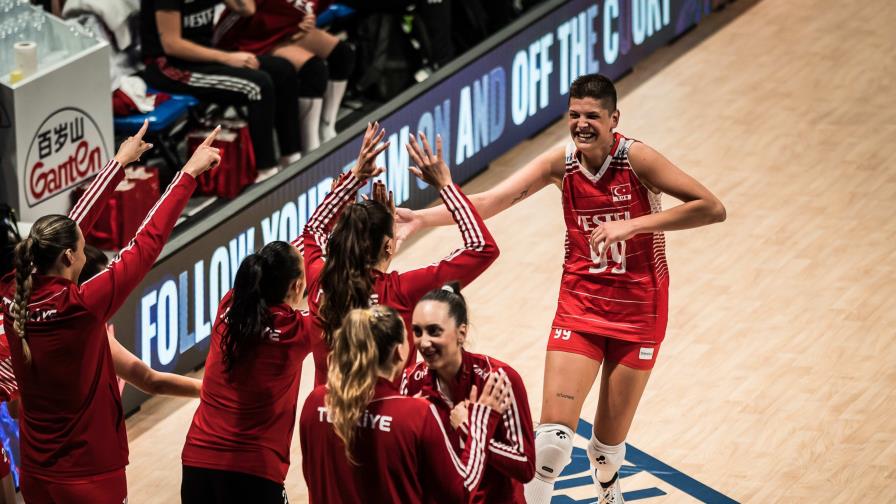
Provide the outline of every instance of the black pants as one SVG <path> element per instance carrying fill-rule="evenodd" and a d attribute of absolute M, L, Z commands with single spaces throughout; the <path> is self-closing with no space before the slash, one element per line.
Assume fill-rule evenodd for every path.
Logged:
<path fill-rule="evenodd" d="M 145 75 L 146 82 L 160 91 L 191 95 L 201 100 L 228 105 L 248 105 L 248 124 L 258 168 L 268 168 L 278 164 L 273 142 L 272 130 L 276 128 L 281 155 L 287 155 L 299 151 L 299 131 L 298 86 L 295 69 L 287 59 L 266 55 L 257 57 L 261 67 L 257 70 L 210 63 L 192 63 L 168 60 L 162 63 L 157 60 L 147 64 Z"/>
<path fill-rule="evenodd" d="M 270 504 L 288 504 L 286 493 L 284 485 L 264 478 L 243 473 L 194 467 L 184 465 L 181 490 L 182 504 L 242 504 L 247 503 Z"/>

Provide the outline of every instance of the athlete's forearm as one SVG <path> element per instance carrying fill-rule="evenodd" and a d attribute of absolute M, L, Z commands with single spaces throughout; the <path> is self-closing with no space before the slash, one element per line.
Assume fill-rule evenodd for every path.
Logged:
<path fill-rule="evenodd" d="M 201 381 L 196 379 L 169 373 L 157 372 L 122 346 L 110 333 L 109 340 L 114 370 L 119 377 L 140 390 L 151 395 L 166 395 L 186 397 L 198 397 L 201 386 Z"/>
<path fill-rule="evenodd" d="M 661 212 L 642 216 L 628 221 L 635 231 L 631 234 L 636 234 L 689 229 L 724 221 L 726 217 L 726 211 L 723 205 L 718 201 L 699 199 L 679 205 Z"/>
<path fill-rule="evenodd" d="M 150 370 L 146 379 L 142 385 L 133 384 L 148 394 L 196 398 L 199 397 L 201 386 L 201 381 L 197 379 L 170 373 L 166 373 Z"/>
<path fill-rule="evenodd" d="M 511 206 L 510 202 L 504 202 L 490 194 L 490 191 L 483 192 L 467 196 L 483 220 L 487 219 Z M 433 207 L 421 210 L 416 212 L 417 216 L 421 219 L 421 228 L 437 227 L 451 225 L 456 225 L 450 209 L 444 205 L 437 205 Z"/>

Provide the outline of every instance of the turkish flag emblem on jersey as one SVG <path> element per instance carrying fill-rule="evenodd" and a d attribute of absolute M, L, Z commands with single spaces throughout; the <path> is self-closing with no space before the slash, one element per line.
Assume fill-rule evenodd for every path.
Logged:
<path fill-rule="evenodd" d="M 623 185 L 612 186 L 611 189 L 612 197 L 614 202 L 626 201 L 631 200 L 631 189 L 630 184 L 621 184 Z"/>

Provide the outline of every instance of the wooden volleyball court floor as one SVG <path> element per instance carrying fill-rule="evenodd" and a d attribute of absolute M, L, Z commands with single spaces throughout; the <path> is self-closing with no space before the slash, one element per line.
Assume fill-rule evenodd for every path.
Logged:
<path fill-rule="evenodd" d="M 794 0 L 740 1 L 644 62 L 620 82 L 621 132 L 649 143 L 713 190 L 727 206 L 728 220 L 720 225 L 667 234 L 671 281 L 670 319 L 666 340 L 631 431 L 623 487 L 629 502 L 896 502 L 896 312 L 892 308 L 896 290 L 896 151 L 892 147 L 896 132 L 894 33 L 896 11 L 888 0 L 858 2 Z M 558 291 L 564 233 L 559 190 L 550 187 L 487 222 L 503 251 L 498 261 L 465 292 L 472 311 L 471 349 L 508 361 L 525 378 L 535 419 L 539 415 L 544 352 Z M 131 453 L 128 473 L 131 503 L 179 503 L 181 448 L 198 401 L 156 398 L 128 420 Z M 491 186 L 542 151 L 569 138 L 562 120 L 536 137 L 517 146 L 464 188 L 470 194 Z M 431 262 L 461 240 L 453 228 L 429 231 L 404 246 L 393 267 L 406 269 Z M 558 486 L 555 502 L 595 502 L 584 451 L 580 449 Z M 287 482 L 290 503 L 307 501 L 296 435 Z M 577 445 L 583 448 L 597 400 L 593 391 L 585 406 Z M 300 406 L 312 380 L 310 357 L 304 368 Z"/>

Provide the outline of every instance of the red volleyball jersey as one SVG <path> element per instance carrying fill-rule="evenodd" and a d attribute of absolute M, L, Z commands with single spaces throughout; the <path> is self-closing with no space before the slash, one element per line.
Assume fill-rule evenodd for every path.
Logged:
<path fill-rule="evenodd" d="M 326 385 L 315 388 L 305 402 L 300 419 L 300 437 L 304 478 L 309 488 L 309 502 L 330 504 L 368 502 L 391 502 L 407 504 L 441 502 L 453 504 L 467 502 L 481 480 L 485 465 L 486 450 L 499 418 L 491 409 L 477 404 L 471 408 L 470 440 L 460 456 L 456 455 L 447 434 L 450 425 L 444 424 L 434 406 L 424 399 L 401 396 L 395 385 L 384 379 L 378 379 L 373 396 L 358 426 L 352 453 L 357 465 L 347 459 L 342 441 L 330 426 L 325 405 Z"/>
<path fill-rule="evenodd" d="M 523 484 L 531 480 L 535 473 L 534 432 L 525 386 L 519 374 L 507 364 L 485 355 L 463 351 L 462 363 L 455 380 L 448 384 L 448 390 L 443 390 L 435 373 L 423 362 L 418 362 L 416 366 L 405 370 L 401 386 L 401 394 L 408 396 L 421 395 L 435 405 L 447 430 L 455 451 L 461 453 L 468 439 L 468 430 L 466 426 L 456 429 L 451 428 L 450 414 L 455 405 L 469 398 L 473 385 L 481 392 L 489 375 L 494 372 L 508 377 L 512 386 L 511 406 L 503 415 L 489 444 L 486 469 L 481 484 L 470 500 L 476 503 L 525 503 Z"/>
<path fill-rule="evenodd" d="M 370 305 L 383 304 L 398 310 L 406 325 L 410 347 L 407 365 L 411 366 L 416 361 L 411 324 L 412 312 L 417 303 L 426 293 L 451 281 L 457 281 L 463 286 L 468 285 L 491 265 L 499 255 L 498 247 L 475 208 L 455 184 L 441 190 L 440 195 L 457 225 L 463 238 L 463 246 L 437 262 L 425 267 L 401 273 L 394 271 L 387 273 L 372 271 L 374 282 Z M 324 253 L 329 233 L 346 205 L 354 200 L 356 192 L 366 183 L 350 174 L 342 177 L 333 190 L 324 198 L 307 223 L 302 238 L 308 288 L 308 302 L 311 313 L 317 317 L 321 299 L 320 278 L 324 261 Z M 326 382 L 326 356 L 329 352 L 322 340 L 315 344 L 313 349 L 316 372 L 316 386 Z"/>
<path fill-rule="evenodd" d="M 22 412 L 20 426 L 22 468 L 30 474 L 42 478 L 91 476 L 122 469 L 128 462 L 128 447 L 123 413 L 105 325 L 151 268 L 197 184 L 191 175 L 180 172 L 140 226 L 135 237 L 103 271 L 80 286 L 63 277 L 34 274 L 26 336 L 32 355 L 32 361 L 28 366 L 23 362 L 21 342 L 16 333 L 10 311 L 16 288 L 15 275 L 10 273 L 0 283 L 0 293 L 3 297 L 3 322 L 11 352 L 13 367 L 22 398 Z M 71 216 L 86 234 L 123 175 L 122 166 L 111 160 L 105 169 L 99 173 L 72 211 Z"/>
<path fill-rule="evenodd" d="M 251 52 L 258 55 L 267 54 L 281 44 L 288 43 L 293 35 L 299 31 L 298 26 L 303 20 L 308 12 L 321 12 L 329 7 L 331 0 L 256 0 L 256 11 L 252 16 L 244 17 L 226 8 L 216 26 L 213 39 L 215 46 L 226 50 Z"/>
<path fill-rule="evenodd" d="M 553 325 L 555 338 L 564 338 L 564 332 L 569 330 L 640 342 L 660 342 L 664 338 L 666 325 L 669 277 L 665 254 L 665 238 L 662 232 L 639 234 L 628 240 L 613 245 L 600 257 L 591 249 L 589 238 L 599 222 L 626 220 L 661 211 L 660 195 L 652 192 L 640 182 L 629 161 L 628 153 L 633 141 L 616 132 L 614 147 L 595 175 L 580 164 L 578 151 L 572 141 L 567 148 L 566 167 L 562 183 L 562 201 L 566 228 L 565 256 L 557 309 Z"/>
<path fill-rule="evenodd" d="M 272 319 L 271 327 L 265 329 L 264 340 L 248 358 L 237 364 L 229 375 L 224 368 L 221 340 L 228 326 L 226 315 L 232 299 L 232 290 L 221 301 L 215 323 L 205 368 L 199 405 L 187 435 L 182 455 L 183 463 L 188 466 L 239 472 L 254 475 L 280 483 L 284 482 L 290 462 L 290 447 L 296 419 L 298 391 L 303 359 L 310 353 L 311 334 L 316 330 L 308 312 L 293 309 L 285 304 L 269 308 Z"/>

